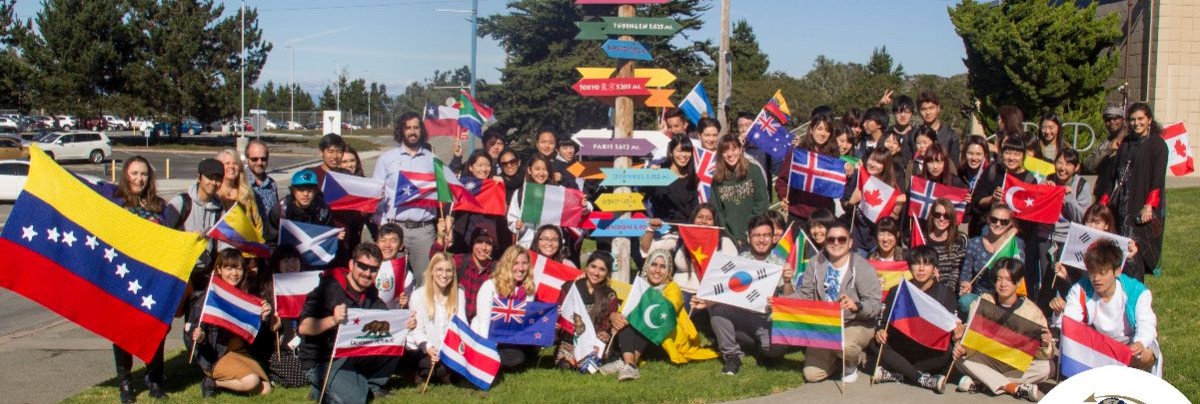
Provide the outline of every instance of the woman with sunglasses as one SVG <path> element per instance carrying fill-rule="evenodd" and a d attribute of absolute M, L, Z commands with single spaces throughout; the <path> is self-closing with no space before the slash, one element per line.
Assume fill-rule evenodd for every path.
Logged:
<path fill-rule="evenodd" d="M 506 148 L 500 153 L 497 163 L 499 169 L 496 174 L 496 178 L 504 182 L 506 191 L 506 199 L 510 199 L 521 187 L 525 180 L 525 170 L 522 169 L 522 162 L 516 152 L 510 149 Z"/>
<path fill-rule="evenodd" d="M 1161 253 L 1165 222 L 1166 197 L 1165 178 L 1169 151 L 1161 135 L 1162 129 L 1149 106 L 1144 103 L 1135 103 L 1129 107 L 1127 113 L 1130 132 L 1118 149 L 1113 166 L 1109 171 L 1100 173 L 1097 181 L 1109 197 L 1107 203 L 1113 210 L 1116 219 L 1118 234 L 1134 239 L 1143 253 L 1129 266 L 1126 274 L 1144 283 L 1145 274 L 1152 271 L 1157 267 Z"/>
<path fill-rule="evenodd" d="M 964 259 L 967 240 L 966 236 L 958 230 L 958 222 L 953 202 L 945 198 L 939 198 L 935 200 L 929 216 L 922 225 L 926 243 L 937 253 L 937 257 L 935 278 L 939 283 L 947 286 L 954 290 L 958 289 L 959 273 Z"/>
<path fill-rule="evenodd" d="M 990 211 L 988 218 L 988 231 L 983 235 L 969 239 L 967 244 L 963 261 L 959 276 L 959 295 L 960 313 L 969 313 L 968 307 L 981 295 L 994 292 L 995 287 L 990 277 L 985 274 L 980 277 L 981 272 L 986 272 L 985 265 L 999 249 L 1001 249 L 1011 238 L 1019 236 L 1012 210 L 1004 204 L 995 204 Z M 1019 252 L 1024 250 L 1024 242 L 1018 237 L 1016 241 Z"/>

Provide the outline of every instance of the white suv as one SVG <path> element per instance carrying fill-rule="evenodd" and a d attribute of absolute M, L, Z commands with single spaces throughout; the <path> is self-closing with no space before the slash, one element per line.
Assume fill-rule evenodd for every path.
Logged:
<path fill-rule="evenodd" d="M 81 131 L 66 133 L 58 132 L 47 135 L 38 140 L 38 146 L 52 158 L 56 160 L 63 160 L 84 159 L 93 163 L 99 163 L 112 154 L 111 140 L 105 134 L 98 132 L 88 132 Z"/>
<path fill-rule="evenodd" d="M 71 130 L 77 128 L 76 122 L 74 117 L 69 115 L 62 115 L 56 117 L 57 122 L 60 127 L 65 130 Z"/>
<path fill-rule="evenodd" d="M 123 119 L 110 115 L 104 115 L 103 118 L 106 122 L 109 129 L 114 130 L 122 131 L 130 129 L 130 124 Z"/>
<path fill-rule="evenodd" d="M 9 117 L 4 116 L 0 116 L 0 127 L 8 127 L 16 129 L 18 126 L 17 121 Z"/>

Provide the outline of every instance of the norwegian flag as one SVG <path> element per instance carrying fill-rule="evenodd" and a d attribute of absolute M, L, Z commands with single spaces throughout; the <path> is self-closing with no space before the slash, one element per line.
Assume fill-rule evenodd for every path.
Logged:
<path fill-rule="evenodd" d="M 842 198 L 847 179 L 844 169 L 845 163 L 837 157 L 826 156 L 802 149 L 793 150 L 789 180 L 789 188 L 812 193 L 832 198 Z"/>
<path fill-rule="evenodd" d="M 939 198 L 946 198 L 952 202 L 955 210 L 955 214 L 958 224 L 962 222 L 967 205 L 966 201 L 969 197 L 969 189 L 940 184 L 930 181 L 918 176 L 911 176 L 911 188 L 909 194 L 909 210 L 915 214 L 918 219 L 926 219 L 933 210 L 934 202 Z"/>
<path fill-rule="evenodd" d="M 701 147 L 694 147 L 694 155 L 696 162 L 695 166 L 699 180 L 698 190 L 699 192 L 699 201 L 702 203 L 707 203 L 711 200 L 713 176 L 715 175 L 716 161 L 716 152 L 706 150 Z"/>

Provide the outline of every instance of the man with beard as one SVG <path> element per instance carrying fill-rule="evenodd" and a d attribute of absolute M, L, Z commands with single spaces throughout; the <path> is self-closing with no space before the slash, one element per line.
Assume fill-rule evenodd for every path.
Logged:
<path fill-rule="evenodd" d="M 395 196 L 398 181 L 402 171 L 422 172 L 433 166 L 434 155 L 427 142 L 427 135 L 422 121 L 417 113 L 410 112 L 402 115 L 396 121 L 393 137 L 399 146 L 385 152 L 378 158 L 373 173 L 373 178 L 384 181 L 385 185 L 384 197 L 376 213 L 375 220 L 376 224 L 397 223 L 404 229 L 404 245 L 408 247 L 410 264 L 414 272 L 414 279 L 419 287 L 428 263 L 430 250 L 436 235 L 437 209 L 432 206 L 415 206 L 407 204 L 397 205 Z"/>

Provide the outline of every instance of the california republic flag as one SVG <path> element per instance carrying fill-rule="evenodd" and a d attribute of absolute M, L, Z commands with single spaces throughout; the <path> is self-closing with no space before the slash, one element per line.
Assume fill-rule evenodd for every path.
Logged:
<path fill-rule="evenodd" d="M 1163 128 L 1162 137 L 1168 147 L 1168 165 L 1173 174 L 1177 176 L 1183 176 L 1194 172 L 1194 163 L 1192 153 L 1189 146 L 1188 133 L 1182 121 Z"/>
<path fill-rule="evenodd" d="M 708 270 L 699 287 L 697 297 L 709 301 L 723 303 L 761 313 L 766 313 L 767 299 L 773 295 L 782 275 L 782 266 L 727 254 L 718 253 L 711 258 Z"/>
<path fill-rule="evenodd" d="M 899 195 L 896 189 L 875 177 L 871 177 L 863 183 L 861 192 L 862 196 L 862 200 L 857 207 L 863 214 L 863 215 L 873 222 L 877 222 L 882 218 L 891 215 Z"/>
<path fill-rule="evenodd" d="M 591 354 L 598 358 L 605 352 L 606 344 L 599 339 L 593 326 L 594 324 L 580 295 L 577 288 L 572 286 L 561 306 L 560 315 L 558 325 L 570 334 L 574 349 L 574 356 L 577 361 L 582 360 Z"/>
<path fill-rule="evenodd" d="M 333 358 L 348 357 L 375 356 L 402 356 L 408 331 L 406 323 L 411 314 L 410 310 L 386 310 L 349 308 L 346 313 L 347 318 L 338 328 L 333 353 Z"/>

